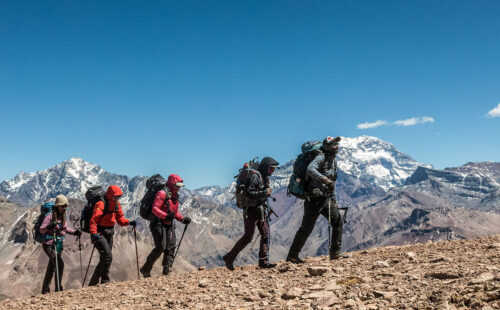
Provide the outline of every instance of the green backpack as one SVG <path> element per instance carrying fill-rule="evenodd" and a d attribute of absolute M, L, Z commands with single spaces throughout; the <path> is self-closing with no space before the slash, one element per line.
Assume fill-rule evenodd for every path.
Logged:
<path fill-rule="evenodd" d="M 292 195 L 300 199 L 305 199 L 307 186 L 305 179 L 306 175 L 307 168 L 317 155 L 321 153 L 322 142 L 318 141 L 308 141 L 303 144 L 301 148 L 302 153 L 298 155 L 294 163 L 293 168 L 293 172 L 290 178 L 287 190 L 287 195 L 290 196 Z"/>

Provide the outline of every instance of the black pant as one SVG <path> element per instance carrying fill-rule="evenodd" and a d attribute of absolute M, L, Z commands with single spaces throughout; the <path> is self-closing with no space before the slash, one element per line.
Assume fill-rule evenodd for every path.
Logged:
<path fill-rule="evenodd" d="M 287 256 L 293 258 L 298 256 L 307 239 L 312 231 L 320 214 L 324 216 L 328 220 L 329 215 L 327 210 L 330 202 L 330 224 L 332 227 L 332 245 L 330 251 L 330 257 L 332 257 L 336 254 L 340 253 L 342 239 L 343 221 L 335 202 L 329 198 L 323 197 L 318 197 L 309 201 L 305 199 L 304 206 L 304 213 L 302 223 L 294 238 L 293 242 Z"/>
<path fill-rule="evenodd" d="M 163 265 L 163 273 L 168 273 L 169 268 L 173 262 L 176 245 L 175 224 L 169 225 L 164 224 L 159 221 L 152 221 L 150 224 L 150 228 L 154 243 L 155 246 L 149 254 L 145 263 L 141 269 L 146 273 L 150 273 L 152 269 L 154 264 L 163 253 L 162 267 Z"/>
<path fill-rule="evenodd" d="M 42 286 L 42 294 L 49 293 L 50 291 L 50 284 L 53 276 L 55 283 L 55 291 L 58 291 L 57 282 L 57 274 L 55 271 L 56 267 L 56 263 L 55 250 L 53 245 L 42 244 L 42 247 L 45 253 L 49 258 L 49 262 L 47 266 L 45 275 Z M 62 253 L 57 253 L 57 261 L 59 277 L 59 288 L 62 292 L 62 285 L 61 280 L 63 275 L 64 267 L 64 263 L 61 256 Z"/>
<path fill-rule="evenodd" d="M 237 256 L 252 240 L 256 227 L 258 228 L 261 238 L 260 238 L 259 261 L 259 266 L 265 265 L 269 263 L 267 258 L 268 252 L 268 246 L 269 228 L 267 222 L 263 219 L 265 218 L 262 207 L 254 207 L 248 209 L 244 217 L 244 234 L 236 243 L 230 252 L 225 256 L 234 262 Z"/>
<path fill-rule="evenodd" d="M 100 232 L 102 237 L 94 243 L 95 248 L 97 249 L 100 255 L 99 263 L 96 267 L 92 276 L 89 283 L 89 286 L 94 286 L 98 284 L 100 279 L 101 283 L 102 284 L 110 282 L 109 274 L 112 261 L 112 251 L 113 241 L 114 229 L 104 229 Z"/>

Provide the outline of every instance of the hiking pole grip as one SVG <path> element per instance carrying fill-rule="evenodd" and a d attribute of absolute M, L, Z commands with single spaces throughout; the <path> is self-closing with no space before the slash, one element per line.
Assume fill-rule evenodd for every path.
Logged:
<path fill-rule="evenodd" d="M 136 227 L 133 228 L 134 233 L 135 247 L 136 257 L 137 271 L 138 279 L 140 279 L 139 267 L 138 256 L 137 239 L 136 231 Z"/>

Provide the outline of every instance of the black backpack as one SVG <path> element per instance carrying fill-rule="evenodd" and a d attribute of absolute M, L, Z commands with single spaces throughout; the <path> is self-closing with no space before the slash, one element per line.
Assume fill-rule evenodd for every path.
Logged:
<path fill-rule="evenodd" d="M 90 188 L 89 188 L 85 194 L 86 200 L 87 198 L 87 203 L 82 210 L 80 219 L 80 223 L 81 231 L 88 233 L 90 233 L 90 222 L 95 206 L 99 201 L 103 201 L 105 205 L 103 215 L 112 212 L 108 210 L 108 203 L 106 197 L 106 193 L 101 186 L 95 186 Z"/>
<path fill-rule="evenodd" d="M 247 189 L 248 183 L 252 174 L 258 174 L 260 177 L 260 172 L 258 171 L 259 165 L 258 160 L 257 162 L 258 156 L 250 161 L 245 163 L 239 171 L 238 175 L 235 176 L 236 182 L 236 188 L 234 194 L 234 198 L 232 198 L 236 200 L 236 206 L 241 209 L 244 209 L 248 204 L 250 202 L 247 196 Z"/>
<path fill-rule="evenodd" d="M 294 163 L 293 172 L 290 178 L 287 193 L 288 196 L 293 195 L 300 199 L 305 199 L 307 187 L 307 184 L 305 179 L 308 166 L 313 161 L 315 157 L 321 153 L 322 142 L 318 141 L 308 141 L 303 144 L 301 148 L 302 153 L 298 155 Z"/>
<path fill-rule="evenodd" d="M 171 196 L 170 192 L 166 186 L 166 180 L 159 174 L 155 174 L 146 181 L 146 185 L 147 191 L 140 203 L 139 212 L 140 216 L 144 219 L 150 221 L 152 214 L 152 208 L 155 198 L 157 194 L 160 190 L 164 190 L 167 195 L 167 201 Z"/>
<path fill-rule="evenodd" d="M 48 216 L 52 211 L 54 204 L 53 202 L 49 202 L 41 205 L 40 211 L 41 211 L 40 215 L 37 218 L 34 223 L 33 233 L 34 239 L 35 242 L 42 243 L 45 241 L 52 239 L 52 236 L 45 234 L 41 234 L 40 229 L 41 225 L 46 216 Z"/>

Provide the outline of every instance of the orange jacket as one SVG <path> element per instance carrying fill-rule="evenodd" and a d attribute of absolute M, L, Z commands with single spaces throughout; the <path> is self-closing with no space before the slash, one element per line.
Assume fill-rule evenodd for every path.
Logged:
<path fill-rule="evenodd" d="M 124 213 L 119 202 L 114 202 L 113 197 L 118 196 L 124 195 L 122 191 L 119 187 L 115 185 L 110 185 L 107 190 L 106 197 L 108 204 L 107 214 L 104 214 L 104 210 L 105 204 L 101 201 L 97 202 L 94 208 L 92 216 L 90 222 L 90 234 L 94 234 L 98 233 L 98 226 L 103 226 L 110 227 L 114 226 L 117 221 L 120 226 L 126 226 L 129 224 L 129 220 L 124 217 Z M 118 203 L 117 207 L 116 203 Z"/>

